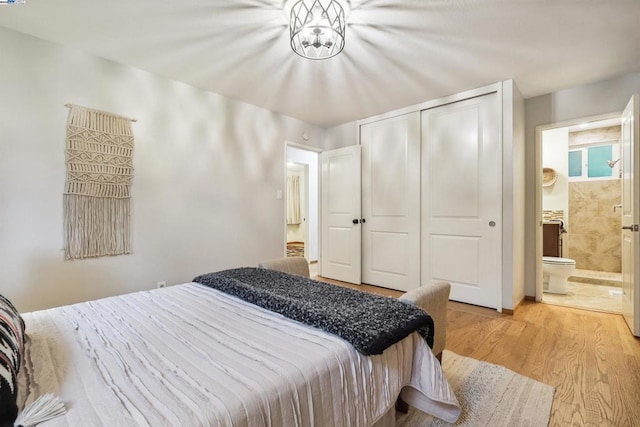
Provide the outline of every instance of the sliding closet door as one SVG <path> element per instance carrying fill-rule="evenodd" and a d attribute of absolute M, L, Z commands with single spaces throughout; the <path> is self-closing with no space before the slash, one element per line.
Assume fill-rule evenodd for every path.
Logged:
<path fill-rule="evenodd" d="M 410 114 L 361 125 L 362 163 L 362 212 L 365 221 L 362 225 L 362 279 L 364 283 L 405 291 L 418 287 L 420 283 L 420 112 Z"/>
<path fill-rule="evenodd" d="M 501 151 L 499 125 L 499 106 L 497 93 L 495 93 L 423 111 L 422 119 L 422 282 L 427 283 L 433 280 L 444 280 L 452 283 L 451 299 L 487 307 L 498 308 L 501 285 L 501 216 L 502 202 L 501 179 Z"/>

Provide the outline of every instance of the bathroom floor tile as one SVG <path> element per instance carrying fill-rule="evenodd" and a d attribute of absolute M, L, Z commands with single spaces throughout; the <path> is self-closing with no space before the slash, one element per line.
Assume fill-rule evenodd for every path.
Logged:
<path fill-rule="evenodd" d="M 615 287 L 568 281 L 568 294 L 564 295 L 545 293 L 543 295 L 543 302 L 549 304 L 588 309 L 616 313 L 621 313 L 622 297 L 619 293 L 620 287 Z"/>

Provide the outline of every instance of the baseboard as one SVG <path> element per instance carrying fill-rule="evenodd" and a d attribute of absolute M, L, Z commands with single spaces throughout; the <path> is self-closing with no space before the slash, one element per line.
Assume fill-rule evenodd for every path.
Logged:
<path fill-rule="evenodd" d="M 524 298 L 519 301 L 515 306 L 514 309 L 509 309 L 503 308 L 502 311 L 503 314 L 512 315 L 524 301 L 535 301 L 535 297 L 524 296 Z"/>

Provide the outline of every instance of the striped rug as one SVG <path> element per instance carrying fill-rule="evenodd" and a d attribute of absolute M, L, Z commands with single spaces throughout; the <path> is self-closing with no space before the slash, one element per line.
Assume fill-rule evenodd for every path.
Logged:
<path fill-rule="evenodd" d="M 546 427 L 549 421 L 554 392 L 553 387 L 516 373 L 504 367 L 461 356 L 446 350 L 443 356 L 443 366 L 445 374 L 458 399 L 463 411 L 457 423 L 451 424 L 425 414 L 411 408 L 408 414 L 398 414 L 396 427 L 454 426 L 475 427 L 508 427 L 513 426 Z"/>

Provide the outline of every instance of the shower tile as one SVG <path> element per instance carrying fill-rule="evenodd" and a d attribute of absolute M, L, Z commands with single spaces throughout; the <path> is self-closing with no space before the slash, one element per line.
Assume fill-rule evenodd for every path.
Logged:
<path fill-rule="evenodd" d="M 573 201 L 585 201 L 589 199 L 588 195 L 586 193 L 586 189 L 582 186 L 578 184 L 582 183 L 577 183 L 569 182 L 569 196 L 570 204 L 572 200 Z"/>
<path fill-rule="evenodd" d="M 600 217 L 586 217 L 577 219 L 579 218 L 570 219 L 570 232 L 573 234 L 588 234 L 600 238 L 610 233 L 610 225 Z"/>
<path fill-rule="evenodd" d="M 569 208 L 569 218 L 580 217 L 590 217 L 598 215 L 598 206 L 590 201 L 581 200 L 570 203 Z"/>
<path fill-rule="evenodd" d="M 576 145 L 601 142 L 610 141 L 618 141 L 620 138 L 621 130 L 620 126 L 611 126 L 609 127 L 585 130 L 574 132 L 569 132 L 568 136 L 569 144 L 572 145 Z"/>
<path fill-rule="evenodd" d="M 597 237 L 587 234 L 583 234 L 571 233 L 568 240 L 568 245 L 569 253 L 572 254 L 575 252 L 583 252 L 587 254 L 592 253 L 596 250 L 597 242 L 598 241 Z"/>
<path fill-rule="evenodd" d="M 613 206 L 620 203 L 621 195 L 621 179 L 607 179 L 605 180 L 575 181 L 569 183 L 568 223 L 569 233 L 565 237 L 566 253 L 568 257 L 576 260 L 576 267 L 593 270 L 599 270 L 620 271 L 620 246 L 620 210 L 613 212 Z M 614 141 L 619 139 L 620 128 L 615 126 L 610 128 L 570 133 L 570 144 L 581 144 L 598 141 Z"/>
<path fill-rule="evenodd" d="M 613 206 L 621 203 L 620 197 L 616 200 L 612 200 L 602 201 L 597 202 L 597 210 L 596 215 L 600 217 L 608 218 L 620 222 L 621 214 L 621 209 L 617 209 L 615 213 L 613 210 Z"/>
<path fill-rule="evenodd" d="M 622 287 L 622 275 L 618 272 L 609 272 L 589 270 L 580 269 L 576 269 L 573 275 L 569 279 L 570 282 L 576 282 L 585 283 L 615 287 L 619 288 Z"/>

